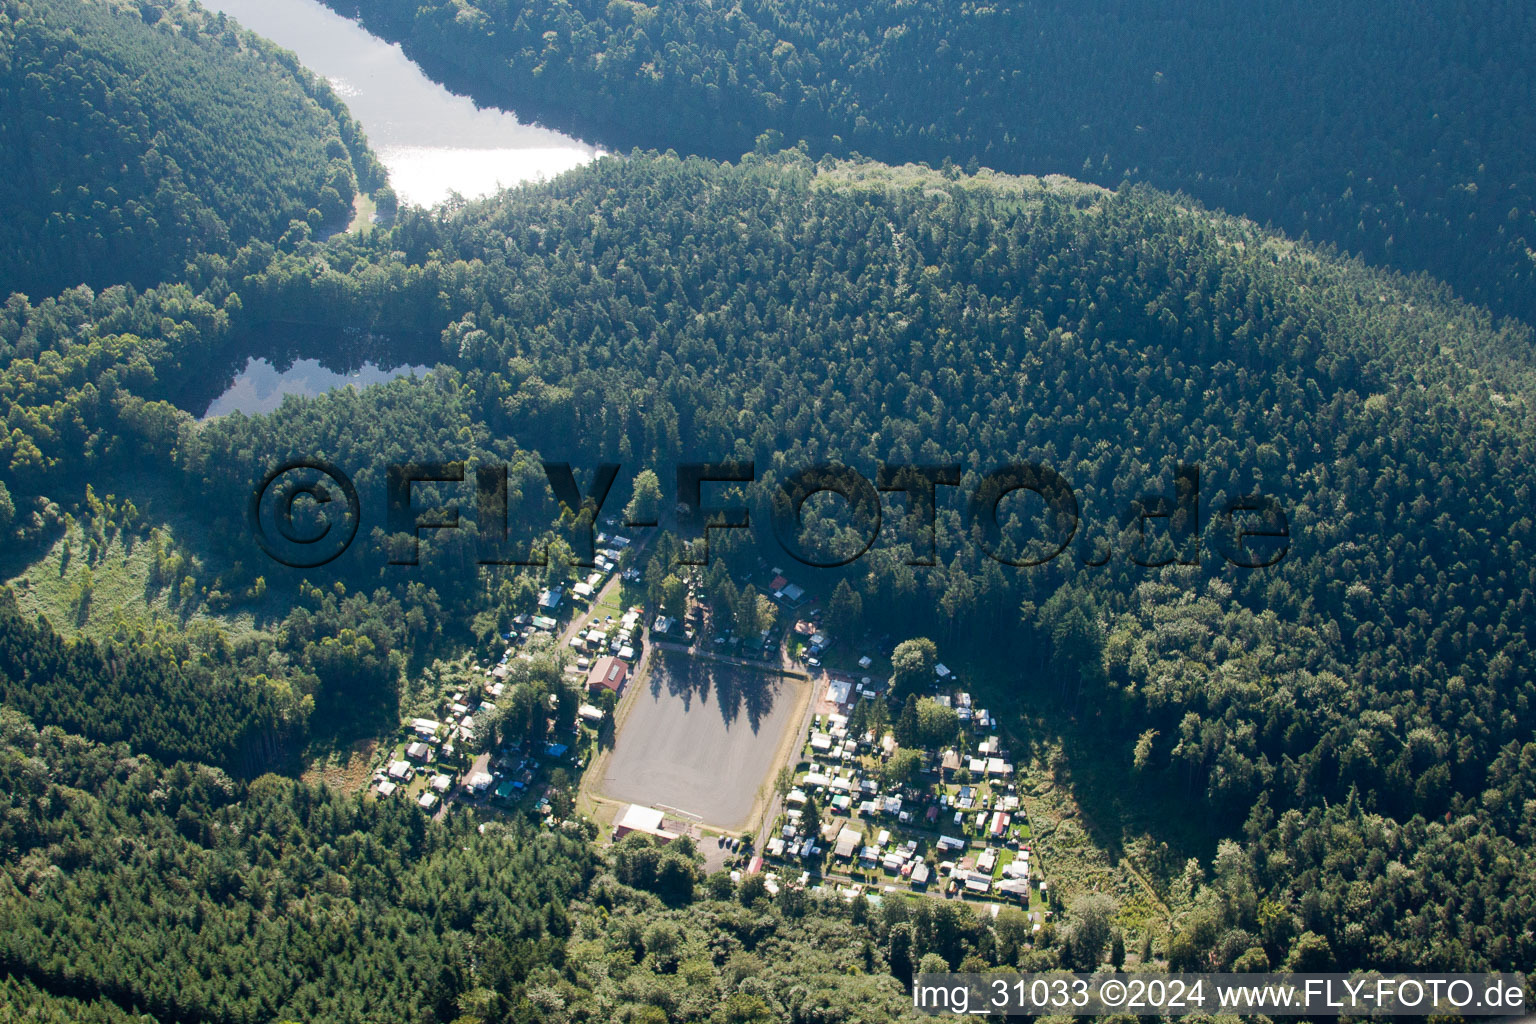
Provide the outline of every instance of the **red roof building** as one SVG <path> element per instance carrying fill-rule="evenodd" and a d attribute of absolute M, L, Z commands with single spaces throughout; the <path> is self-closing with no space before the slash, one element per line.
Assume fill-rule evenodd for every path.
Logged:
<path fill-rule="evenodd" d="M 626 682 L 629 669 L 627 663 L 615 657 L 609 656 L 598 659 L 589 671 L 587 687 L 590 691 L 606 688 L 616 693 L 621 693 Z"/>

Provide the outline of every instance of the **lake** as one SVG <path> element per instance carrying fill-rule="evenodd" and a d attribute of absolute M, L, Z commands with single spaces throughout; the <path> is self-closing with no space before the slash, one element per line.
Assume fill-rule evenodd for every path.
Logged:
<path fill-rule="evenodd" d="M 370 144 L 388 170 L 392 186 L 403 203 L 434 205 L 455 193 L 473 199 L 522 182 L 550 177 L 595 159 L 603 151 L 559 132 L 522 123 L 511 112 L 481 108 L 430 80 L 402 51 L 313 0 L 204 0 L 204 7 L 231 16 L 244 27 L 295 53 L 306 67 L 327 79 L 365 130 Z M 342 385 L 364 386 L 431 369 L 420 361 L 435 358 L 436 338 L 408 340 L 269 326 L 270 334 L 257 344 L 255 357 L 249 347 L 232 358 L 223 376 L 224 390 L 214 398 L 207 392 L 222 385 L 214 380 L 190 389 L 181 404 L 208 419 L 237 411 L 254 415 L 277 410 L 286 394 L 315 396 Z"/>
<path fill-rule="evenodd" d="M 315 396 L 344 385 L 363 387 L 409 374 L 418 376 L 426 374 L 432 368 L 422 365 L 407 365 L 385 368 L 371 361 L 348 373 L 327 368 L 319 360 L 307 358 L 293 361 L 290 366 L 280 369 L 265 358 L 251 357 L 236 375 L 232 384 L 208 405 L 202 418 L 209 419 L 237 411 L 250 415 L 269 413 L 278 409 L 286 395 Z"/>
<path fill-rule="evenodd" d="M 522 123 L 510 112 L 477 108 L 471 99 L 454 95 L 427 77 L 396 45 L 385 42 L 313 0 L 204 0 L 203 7 L 229 15 L 244 27 L 295 53 L 306 67 L 327 79 L 365 130 L 370 144 L 388 170 L 391 184 L 402 202 L 427 206 L 442 202 L 454 191 L 467 198 L 481 197 L 521 182 L 550 177 L 595 159 L 602 150 L 555 131 Z"/>

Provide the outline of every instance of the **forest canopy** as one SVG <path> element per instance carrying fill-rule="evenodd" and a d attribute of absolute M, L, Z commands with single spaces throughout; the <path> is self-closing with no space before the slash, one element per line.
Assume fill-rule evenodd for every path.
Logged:
<path fill-rule="evenodd" d="M 285 57 L 188 8 L 66 6 L 10 0 L 8 102 L 115 136 L 124 166 L 144 167 L 150 198 L 122 198 L 150 235 L 116 225 L 105 191 L 83 178 L 74 213 L 50 214 L 64 253 L 98 253 L 101 288 L 70 277 L 0 309 L 0 530 L 34 552 L 75 529 L 95 566 L 116 531 L 136 529 L 132 503 L 107 489 L 152 481 L 180 494 L 206 539 L 196 553 L 156 547 L 147 589 L 176 594 L 176 611 L 261 608 L 271 629 L 232 645 L 131 635 L 70 643 L 0 599 L 1 962 L 9 996 L 57 1016 L 361 1020 L 374 999 L 393 1005 L 392 1020 L 889 1020 L 918 965 L 1074 964 L 1095 957 L 1047 932 L 1026 951 L 1017 921 L 976 919 L 961 903 L 889 901 L 878 915 L 704 877 L 688 843 L 659 850 L 642 836 L 598 859 L 582 824 L 482 830 L 466 815 L 394 806 L 259 774 L 318 731 L 332 739 L 398 722 L 406 666 L 463 653 L 571 575 L 540 461 L 604 462 L 666 480 L 687 459 L 753 461 L 763 495 L 798 468 L 833 459 L 874 477 L 882 464 L 954 465 L 964 494 L 1000 463 L 1038 460 L 1076 490 L 1086 524 L 1062 559 L 1028 571 L 988 557 L 960 501 L 939 502 L 936 565 L 919 565 L 920 539 L 893 528 L 863 559 L 813 576 L 841 630 L 894 643 L 889 721 L 922 743 L 963 737 L 954 709 L 918 695 L 944 650 L 966 655 L 997 695 L 1005 727 L 1087 731 L 1131 798 L 1211 822 L 1209 869 L 1159 867 L 1181 887 L 1180 914 L 1159 952 L 1173 965 L 1509 969 L 1531 962 L 1535 381 L 1529 330 L 1461 302 L 1449 287 L 1358 261 L 1144 184 L 1108 188 L 1131 175 L 1181 188 L 1408 267 L 1434 264 L 1465 295 L 1516 306 L 1529 200 L 1510 153 L 1492 147 L 1477 185 L 1455 135 L 1419 141 L 1405 177 L 1349 180 L 1372 154 L 1305 160 L 1328 143 L 1297 111 L 1330 106 L 1321 71 L 1302 61 L 1296 103 L 1254 152 L 1219 152 L 1208 174 L 1156 154 L 1195 152 L 1225 102 L 1273 103 L 1271 80 L 1236 77 L 1234 95 L 1172 62 L 1189 35 L 1140 15 L 1095 22 L 1094 33 L 1027 32 L 993 8 L 372 8 L 431 61 L 460 57 L 462 75 L 545 98 L 572 88 L 596 97 L 594 117 L 651 110 L 661 132 L 719 128 L 738 165 L 634 151 L 555 180 L 437 210 L 404 210 L 395 226 L 319 242 L 310 233 L 377 175 L 354 125 Z M 277 460 L 324 457 L 345 467 L 371 502 L 404 459 L 510 466 L 509 498 L 551 552 L 547 566 L 485 568 L 469 523 L 421 542 L 420 568 L 390 566 L 411 540 L 365 511 L 358 543 L 323 573 L 306 575 L 261 560 L 242 514 L 254 486 Z M 185 380 L 217 379 L 232 352 L 293 324 L 436 338 L 438 367 L 426 375 L 199 423 L 179 405 Z M 1262 572 L 1210 558 L 1139 565 L 1114 524 L 1129 500 L 1174 488 L 1180 465 L 1199 465 L 1198 543 L 1208 552 L 1227 529 L 1219 512 L 1233 497 L 1265 493 L 1282 502 L 1294 527 L 1288 556 Z M 541 736 L 551 714 L 570 714 L 559 658 L 532 660 L 513 675 L 495 738 Z M 780 557 L 770 535 L 724 539 L 696 589 L 753 633 L 769 615 L 725 571 Z M 821 156 L 851 150 L 1013 167 L 1065 166 L 1101 183 Z M 1287 52 L 1279 22 L 1240 44 L 1235 20 L 1205 20 L 1244 68 Z M 665 603 L 679 604 L 678 541 L 668 533 L 644 557 Z M 1026 505 L 1003 514 L 1001 554 L 1016 554 L 1037 525 Z M 174 148 L 208 125 L 239 124 L 247 141 Z M 834 513 L 809 517 L 812 542 L 834 546 L 851 531 Z M 1427 90 L 1464 81 L 1431 53 L 1418 66 Z M 184 78 L 142 72 L 163 47 L 187 61 Z M 1495 246 L 1484 203 L 1514 193 Z M 1085 72 L 1095 47 L 1128 54 L 1127 65 Z M 1066 47 L 1034 66 L 1006 46 Z M 915 105 L 922 95 L 966 100 L 939 115 Z M 919 89 L 873 94 L 905 68 Z M 641 504 L 666 511 L 667 487 L 644 487 Z"/>
<path fill-rule="evenodd" d="M 0 150 L 12 155 L 0 194 L 0 276 L 6 289 L 43 297 L 80 284 L 148 286 L 180 275 L 186 262 L 202 253 L 227 253 L 254 239 L 277 240 L 296 220 L 315 229 L 350 219 L 354 194 L 383 184 L 382 170 L 353 119 L 325 82 L 301 67 L 292 55 L 240 29 L 223 15 L 190 8 L 177 0 L 131 3 L 114 0 L 7 0 L 0 4 Z"/>
<path fill-rule="evenodd" d="M 447 215 L 409 213 L 388 237 L 245 255 L 152 295 L 80 297 L 14 311 L 6 381 L 19 397 L 4 479 L 19 508 L 58 487 L 75 442 L 113 423 L 112 443 L 150 453 L 201 494 L 215 544 L 210 589 L 237 596 L 255 581 L 239 510 L 270 459 L 313 454 L 341 461 L 374 494 L 391 459 L 493 459 L 522 466 L 515 490 L 532 498 L 548 489 L 527 454 L 659 470 L 685 458 L 753 458 L 766 492 L 791 469 L 831 457 L 873 473 L 880 462 L 958 462 L 964 491 L 1004 461 L 1045 461 L 1071 479 L 1089 524 L 1068 556 L 1035 571 L 1006 569 L 969 542 L 958 502 L 940 509 L 940 566 L 907 566 L 908 540 L 895 535 L 825 584 L 843 581 L 893 625 L 955 644 L 1015 635 L 1068 702 L 1093 698 L 1125 722 L 1125 755 L 1149 726 L 1159 733 L 1144 759 L 1230 812 L 1265 790 L 1339 800 L 1355 785 L 1381 810 L 1440 813 L 1482 791 L 1487 764 L 1507 742 L 1526 742 L 1529 570 L 1516 555 L 1530 544 L 1531 380 L 1526 333 L 1501 329 L 1427 285 L 1325 258 L 1280 236 L 1140 188 L 1111 193 L 1078 184 L 810 161 L 795 153 L 734 168 L 653 156 L 616 160 Z M 252 330 L 279 309 L 289 316 L 438 328 L 445 367 L 429 379 L 290 403 L 272 417 L 230 417 L 195 430 L 148 411 L 163 367 L 197 373 L 205 336 Z M 1281 497 L 1297 532 L 1293 552 L 1272 571 L 1225 570 L 1213 554 L 1198 568 L 1144 569 L 1119 556 L 1101 570 L 1085 567 L 1130 497 L 1169 488 L 1178 462 L 1200 464 L 1206 551 L 1229 497 L 1259 491 Z M 385 565 L 391 540 L 380 521 L 365 521 L 361 542 L 336 567 L 355 594 L 385 588 L 408 607 L 426 597 L 465 623 L 502 584 L 478 569 L 468 529 L 433 539 L 411 586 Z M 1425 744 L 1361 758 L 1347 752 L 1371 741 L 1378 713 Z M 59 327 L 91 310 L 85 341 Z M 384 629 L 377 644 L 408 644 L 404 629 Z M 146 313 L 173 303 L 183 323 Z M 155 339 L 124 342 L 136 321 Z"/>
<path fill-rule="evenodd" d="M 1451 854 L 1437 819 L 1508 852 L 1533 825 L 1523 796 L 1490 795 L 1531 742 L 1528 614 L 1536 584 L 1528 565 L 1532 379 L 1528 334 L 1453 301 L 1436 285 L 1381 273 L 1142 187 L 1112 193 L 1078 183 L 811 160 L 795 151 L 734 166 L 635 154 L 446 214 L 406 213 L 386 245 L 326 249 L 330 275 L 298 272 L 316 253 L 282 256 L 240 285 L 246 307 L 321 308 L 376 323 L 382 304 L 443 325 L 444 378 L 297 404 L 270 418 L 229 419 L 182 449 L 184 466 L 222 509 L 253 484 L 248 452 L 341 452 L 372 474 L 399 448 L 359 443 L 393 414 L 414 425 L 435 406 L 403 395 L 447 389 L 441 426 L 395 432 L 424 439 L 428 457 L 500 443 L 579 463 L 611 458 L 660 474 L 683 457 L 754 459 L 766 484 L 826 457 L 873 471 L 880 462 L 959 463 L 964 491 L 999 462 L 1039 459 L 1069 475 L 1091 523 L 1110 523 L 1127 496 L 1171 490 L 1176 463 L 1199 463 L 1207 508 L 1253 490 L 1282 496 L 1296 531 L 1294 551 L 1271 571 L 1234 570 L 1212 557 L 1197 567 L 1140 568 L 1118 554 L 1102 569 L 1082 564 L 1114 534 L 1085 535 L 1070 557 L 1033 571 L 1005 569 L 970 543 L 957 501 L 940 510 L 940 566 L 907 567 L 908 541 L 894 538 L 819 586 L 846 581 L 885 630 L 937 636 L 947 646 L 988 649 L 1014 672 L 1025 703 L 1096 715 L 1096 756 L 1136 768 L 1132 783 L 1150 800 L 1198 800 L 1253 859 L 1248 883 L 1288 908 L 1264 944 L 1271 963 L 1283 963 L 1307 931 L 1324 937 L 1342 964 L 1379 947 L 1375 962 L 1406 966 L 1441 962 L 1449 943 L 1422 931 L 1390 939 L 1415 896 L 1405 888 L 1363 936 L 1333 903 L 1309 904 L 1265 851 L 1272 830 L 1308 830 L 1322 849 L 1342 835 L 1321 806 L 1388 823 L 1368 835 L 1428 864 Z M 495 576 L 471 585 L 472 544 L 443 537 L 422 564 L 446 608 L 498 594 Z M 1468 927 L 1511 936 L 1503 952 L 1461 961 L 1512 964 L 1525 948 L 1501 916 L 1531 897 L 1527 886 L 1503 871 L 1477 876 L 1489 887 Z M 1210 915 L 1191 922 L 1188 942 L 1201 958 L 1256 922 L 1212 891 Z M 373 580 L 388 538 L 379 534 L 342 570 Z M 1352 881 L 1320 851 L 1315 891 L 1332 894 Z M 774 554 L 763 547 L 723 551 L 724 564 Z M 1221 517 L 1201 518 L 1207 544 Z"/>
<path fill-rule="evenodd" d="M 293 1020 L 337 1022 L 382 1019 L 449 1020 L 458 1015 L 459 997 L 478 986 L 515 1001 L 529 972 L 555 961 L 571 926 L 566 901 L 584 889 L 596 866 L 585 835 L 536 831 L 520 823 L 481 831 L 467 814 L 435 824 L 408 802 L 370 801 L 267 775 L 247 785 L 198 763 L 159 764 L 122 746 L 102 746 L 32 724 L 6 709 L 0 720 L 0 967 L 54 995 L 104 1001 L 166 1020 Z M 32 810 L 41 804 L 55 808 L 44 820 Z M 50 1001 L 22 990 L 23 1003 Z"/>
<path fill-rule="evenodd" d="M 1468 300 L 1536 320 L 1536 181 L 1527 159 L 1536 84 L 1536 12 L 1521 0 L 1233 4 L 1207 0 L 1168 7 L 1125 0 L 1091 5 L 1062 0 L 998 4 L 967 0 L 798 0 L 748 3 L 456 0 L 325 0 L 393 41 L 453 88 L 618 146 L 640 145 L 731 160 L 764 133 L 791 145 L 805 139 L 813 155 L 862 153 L 885 161 L 982 166 L 1017 173 L 1068 173 L 1109 187 L 1127 179 L 1187 192 L 1201 201 L 1406 271 L 1430 271 Z"/>

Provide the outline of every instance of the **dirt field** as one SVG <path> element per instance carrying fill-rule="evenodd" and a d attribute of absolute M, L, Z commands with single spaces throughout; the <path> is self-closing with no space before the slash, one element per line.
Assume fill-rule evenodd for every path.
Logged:
<path fill-rule="evenodd" d="M 798 727 L 811 684 L 760 671 L 658 650 L 642 691 L 631 696 L 634 704 L 621 727 L 598 788 L 604 797 L 695 814 L 707 823 L 730 830 L 744 826 L 760 790 L 770 777 L 792 729 Z"/>

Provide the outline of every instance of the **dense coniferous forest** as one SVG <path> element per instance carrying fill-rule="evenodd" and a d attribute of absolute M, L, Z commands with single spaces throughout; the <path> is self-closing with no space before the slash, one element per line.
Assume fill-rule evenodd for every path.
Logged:
<path fill-rule="evenodd" d="M 1084 536 L 1068 556 L 1034 571 L 1004 568 L 969 543 L 958 500 L 941 513 L 942 566 L 917 576 L 898 545 L 882 544 L 847 572 L 868 605 L 955 643 L 1010 630 L 1027 601 L 1026 625 L 1048 643 L 1064 607 L 1095 607 L 1108 616 L 1104 635 L 1048 664 L 1063 699 L 1158 728 L 1151 756 L 1224 812 L 1242 811 L 1264 790 L 1341 800 L 1357 784 L 1393 813 L 1444 814 L 1455 794 L 1481 794 L 1487 765 L 1506 742 L 1528 742 L 1527 615 L 1532 579 L 1509 555 L 1527 543 L 1528 341 L 1410 282 L 1319 259 L 1278 237 L 1143 190 L 1112 194 L 1081 186 L 813 164 L 793 156 L 732 171 L 697 161 L 617 160 L 447 219 L 407 218 L 395 235 L 400 255 L 354 264 L 350 286 L 322 278 L 314 294 L 369 316 L 371 281 L 416 264 L 424 300 L 464 289 L 460 311 L 445 325 L 457 372 L 416 392 L 454 387 L 453 402 L 418 405 L 406 423 L 441 405 L 439 439 L 470 409 L 483 433 L 547 454 L 610 450 L 637 466 L 667 466 L 681 457 L 755 457 L 763 492 L 792 469 L 830 455 L 873 473 L 877 462 L 958 461 L 965 470 L 960 493 L 1007 459 L 1042 459 L 1069 475 L 1083 502 Z M 361 442 L 400 405 L 388 389 L 371 400 L 373 415 L 324 415 L 367 397 L 327 399 L 273 421 L 240 418 L 200 432 L 182 456 L 226 509 L 254 483 L 247 452 L 311 445 L 381 463 L 395 454 Z M 1083 567 L 1131 498 L 1170 489 L 1174 461 L 1201 463 L 1205 561 L 1152 573 L 1121 555 L 1099 570 Z M 1274 571 L 1233 570 L 1216 554 L 1226 499 L 1255 490 L 1280 497 L 1296 530 L 1294 550 Z M 1370 735 L 1375 713 L 1425 742 L 1357 760 L 1344 752 Z M 259 294 L 281 272 L 275 268 L 250 281 Z M 431 457 L 453 449 L 426 436 Z M 1457 680 L 1431 697 L 1431 679 Z"/>
<path fill-rule="evenodd" d="M 392 226 L 319 240 L 383 174 L 342 104 L 294 59 L 221 18 L 179 5 L 0 0 L 0 150 L 28 154 L 12 181 L 0 278 L 17 290 L 0 309 L 0 531 L 12 566 L 54 551 L 84 613 L 95 570 L 146 545 L 144 590 L 187 628 L 118 625 L 109 637 L 71 639 L 0 592 L 0 1021 L 883 1022 L 912 1016 L 905 988 L 918 970 L 1096 968 L 1104 961 L 1105 897 L 1059 903 L 1042 931 L 1014 907 L 990 917 L 963 900 L 845 900 L 705 871 L 694 842 L 632 835 L 600 852 L 595 825 L 419 808 L 288 779 L 309 754 L 394 731 L 410 687 L 433 660 L 487 647 L 545 585 L 573 580 L 571 518 L 553 502 L 540 460 L 624 466 L 606 513 L 643 468 L 668 485 L 680 461 L 753 460 L 752 531 L 716 531 L 700 593 L 755 629 L 756 592 L 729 579 L 789 557 L 769 530 L 774 486 L 815 463 L 957 465 L 961 486 L 939 488 L 935 566 L 893 502 L 870 552 L 834 570 L 795 566 L 842 634 L 933 637 L 955 664 L 967 663 L 1021 760 L 1052 750 L 1050 775 L 1086 812 L 1112 814 L 1096 778 L 1153 812 L 1154 874 L 1172 909 L 1138 959 L 1184 970 L 1526 970 L 1536 961 L 1536 684 L 1531 675 L 1536 387 L 1530 316 L 1532 184 L 1523 157 L 1530 13 L 1513 6 L 1295 9 L 1006 8 L 934 3 L 758 6 L 342 2 L 453 86 L 624 140 L 640 110 L 662 144 L 739 161 L 638 151 L 481 201 L 404 211 Z M 194 419 L 243 354 L 280 348 L 297 328 L 342 347 L 431 338 L 437 367 L 426 377 L 290 400 L 270 415 Z M 344 466 L 363 496 L 358 543 L 320 573 L 282 568 L 252 547 L 245 503 L 271 465 L 301 455 Z M 419 538 L 419 566 L 390 565 L 414 544 L 383 516 L 389 463 L 456 460 L 508 466 L 512 548 L 545 548 L 546 566 L 483 566 L 470 485 L 418 487 L 416 505 L 460 504 L 461 525 Z M 516 661 L 488 730 L 493 740 L 542 741 L 547 723 L 572 728 L 578 693 L 553 645 Z M 1020 495 L 1005 502 L 995 543 L 965 508 L 989 471 L 1018 460 L 1047 463 L 1074 487 L 1081 518 L 1057 559 L 1022 567 L 1068 531 Z M 1286 557 L 1262 570 L 1236 567 L 1232 500 L 1274 497 L 1291 524 Z M 820 556 L 858 549 L 857 523 L 834 502 L 814 502 L 798 541 Z M 1180 465 L 1199 467 L 1199 514 L 1140 528 L 1128 505 L 1175 492 Z M 636 567 L 656 606 L 689 524 L 672 513 Z M 199 539 L 171 538 L 143 509 L 170 496 Z M 912 681 L 893 657 L 891 721 L 898 719 Z M 261 625 L 228 638 L 217 624 L 243 613 Z M 1080 176 L 1012 176 L 977 165 Z"/>
<path fill-rule="evenodd" d="M 40 731 L 6 711 L 0 760 L 5 806 L 0 838 L 5 860 L 0 961 L 11 974 L 57 995 L 86 1000 L 102 998 L 165 1020 L 290 1020 L 453 1019 L 459 995 L 479 986 L 515 1003 L 527 973 L 554 969 L 571 926 L 566 903 L 591 875 L 594 861 L 583 836 L 533 832 L 518 825 L 480 831 L 467 815 L 432 824 L 415 806 L 343 796 L 268 775 L 246 786 L 213 769 L 183 763 L 166 767 L 119 746 L 98 746 L 53 730 Z M 525 1008 L 514 1019 L 533 1021 L 539 1016 Z"/>
<path fill-rule="evenodd" d="M 88 639 L 66 644 L 45 621 L 29 625 L 20 617 L 12 594 L 0 592 L 0 702 L 31 717 L 47 720 L 82 735 L 105 741 L 124 740 L 135 749 L 166 761 L 195 760 L 234 768 L 262 761 L 261 749 L 282 726 L 282 710 L 258 680 L 236 677 L 233 664 L 212 664 L 207 652 L 165 650 L 143 641 L 100 649 Z"/>
<path fill-rule="evenodd" d="M 57 995 L 15 975 L 7 975 L 0 983 L 0 1020 L 33 1024 L 136 1024 L 153 1024 L 153 1019 L 147 1015 L 128 1012 L 109 1000 L 101 999 L 82 1000 Z"/>
<path fill-rule="evenodd" d="M 297 220 L 307 230 L 347 222 L 355 193 L 382 185 L 382 172 L 355 123 L 328 86 L 275 46 L 239 29 L 230 20 L 171 1 L 136 3 L 102 0 L 9 0 L 0 7 L 0 149 L 13 155 L 0 194 L 0 278 L 8 290 L 46 297 L 76 284 L 145 286 L 179 276 L 186 261 L 204 252 L 228 252 L 254 238 L 277 239 Z"/>
<path fill-rule="evenodd" d="M 100 745 L 32 724 L 8 711 L 1 713 L 0 907 L 4 1010 L 26 1020 L 301 1020 L 315 1024 L 369 1020 L 648 1021 L 889 1021 L 904 1018 L 905 997 L 874 923 L 835 900 L 768 901 L 760 885 L 736 888 L 724 874 L 705 880 L 685 840 L 661 850 L 640 835 L 620 846 L 606 867 L 591 853 L 591 831 L 540 832 L 519 824 L 477 827 L 468 815 L 435 822 L 404 802 L 370 802 L 268 776 L 244 785 L 207 766 L 158 764 L 121 746 Z M 905 913 L 898 948 L 959 956 L 992 949 L 990 935 L 964 906 L 936 906 Z"/>
<path fill-rule="evenodd" d="M 1127 178 L 1187 192 L 1201 201 L 1408 271 L 1424 270 L 1451 283 L 1462 297 L 1529 320 L 1536 316 L 1536 185 L 1526 155 L 1536 78 L 1536 24 L 1524 3 L 1187 3 L 1176 10 L 1132 2 L 995 4 L 957 0 L 847 4 L 825 0 L 747 4 L 597 2 L 509 4 L 498 0 L 325 0 L 405 48 L 436 77 L 485 103 L 508 106 L 621 146 L 640 145 L 731 159 L 768 130 L 836 156 L 857 152 L 891 162 L 972 163 L 1010 172 L 1070 174 L 1111 187 Z"/>
<path fill-rule="evenodd" d="M 164 473 L 186 479 L 229 549 L 210 549 L 220 593 L 238 595 L 253 581 L 240 504 L 270 457 L 314 451 L 376 481 L 384 463 L 400 457 L 519 460 L 519 453 L 663 468 L 684 457 L 755 458 L 757 516 L 767 516 L 764 492 L 790 470 L 830 456 L 867 474 L 880 462 L 959 462 L 963 493 L 1010 459 L 1040 459 L 1063 472 L 1079 492 L 1084 531 L 1064 557 L 1035 570 L 987 559 L 968 531 L 960 501 L 940 501 L 940 567 L 914 570 L 905 538 L 887 540 L 842 573 L 817 574 L 828 590 L 839 577 L 878 610 L 883 628 L 990 646 L 1015 669 L 1020 705 L 1093 720 L 1093 756 L 1121 766 L 1132 791 L 1153 802 L 1197 800 L 1228 841 L 1210 876 L 1186 879 L 1195 908 L 1168 940 L 1175 963 L 1511 967 L 1530 961 L 1530 338 L 1422 282 L 1339 261 L 1253 225 L 1143 189 L 815 161 L 796 151 L 748 158 L 739 167 L 634 154 L 449 214 L 409 212 L 389 235 L 256 249 L 169 289 L 65 297 L 17 312 L 8 387 L 65 355 L 91 369 L 49 384 L 49 404 L 75 408 L 88 436 L 95 416 L 118 415 L 117 444 L 140 443 Z M 179 296 L 187 314 L 235 335 L 276 306 L 309 317 L 442 329 L 444 366 L 431 378 L 290 403 L 275 416 L 227 418 L 193 431 L 181 412 L 162 430 L 139 434 L 121 428 L 121 413 L 80 399 L 92 375 L 124 379 L 119 332 L 142 306 Z M 423 566 L 409 577 L 388 569 L 396 539 L 375 524 L 336 568 L 355 597 L 295 610 L 285 643 L 378 622 L 380 644 L 453 642 L 480 607 L 507 599 L 506 573 L 476 573 L 471 532 L 423 542 Z M 1176 461 L 1200 463 L 1202 563 L 1156 569 L 1131 564 L 1113 527 L 1123 504 L 1141 493 L 1171 493 Z M 1292 549 L 1266 571 L 1230 568 L 1217 553 L 1229 497 L 1274 494 L 1291 522 Z M 137 313 L 158 339 L 130 347 L 149 354 L 140 389 L 155 394 L 155 364 L 195 368 L 202 343 L 193 319 L 186 328 Z M 388 698 L 387 675 L 343 671 L 333 684 L 350 701 Z M 53 478 L 8 476 L 18 515 Z M 70 304 L 96 303 L 95 323 L 107 326 L 60 332 Z M 1021 549 L 1042 530 L 1021 508 L 1005 524 Z M 832 515 L 812 519 L 835 544 L 847 525 Z M 725 562 L 752 558 L 756 548 L 726 545 Z"/>

